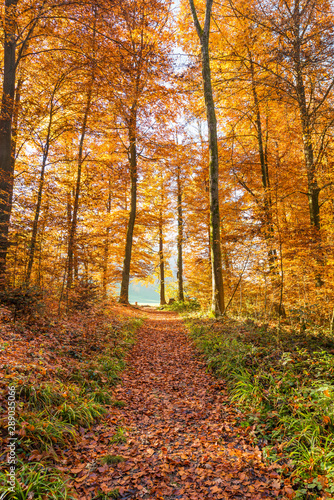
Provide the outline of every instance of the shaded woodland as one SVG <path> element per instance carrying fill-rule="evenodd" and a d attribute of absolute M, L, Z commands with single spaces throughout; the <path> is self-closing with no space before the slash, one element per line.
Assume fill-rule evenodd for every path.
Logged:
<path fill-rule="evenodd" d="M 211 2 L 177 6 L 164 1 L 146 2 L 66 2 L 6 1 L 3 10 L 1 141 L 1 275 L 3 289 L 36 286 L 66 301 L 74 288 L 93 282 L 105 296 L 115 293 L 115 283 L 121 283 L 120 301 L 127 303 L 130 278 L 166 281 L 171 253 L 178 253 L 178 285 L 168 293 L 175 298 L 195 297 L 205 306 L 219 298 L 218 314 L 223 314 L 226 303 L 239 288 L 230 306 L 243 314 L 292 316 L 329 325 L 333 308 L 333 167 L 332 163 L 333 31 L 332 4 L 310 1 L 266 4 L 260 1 L 248 5 L 235 1 L 213 6 Z M 161 303 L 165 303 L 166 287 L 162 286 Z"/>
<path fill-rule="evenodd" d="M 1 7 L 0 210 L 0 409 L 7 408 L 8 386 L 18 396 L 16 494 L 4 498 L 20 500 L 53 498 L 57 500 L 155 499 L 266 499 L 270 498 L 316 500 L 334 497 L 334 339 L 334 6 L 328 0 L 228 0 L 216 3 L 211 0 L 4 0 Z M 137 281 L 160 290 L 160 311 L 129 305 L 129 284 Z M 9 480 L 5 455 L 0 455 L 0 482 Z M 8 446 L 7 423 L 0 418 L 0 443 Z M 177 312 L 189 314 L 185 320 Z"/>

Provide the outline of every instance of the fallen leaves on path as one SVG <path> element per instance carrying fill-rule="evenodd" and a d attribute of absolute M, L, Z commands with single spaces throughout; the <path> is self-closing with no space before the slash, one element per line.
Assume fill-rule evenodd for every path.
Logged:
<path fill-rule="evenodd" d="M 87 463 L 85 469 L 72 468 L 71 472 L 79 475 L 71 482 L 80 495 L 81 500 L 90 500 L 97 491 L 107 492 L 118 488 L 121 499 L 199 500 L 212 499 L 246 499 L 293 498 L 293 491 L 288 484 L 284 485 L 274 467 L 263 464 L 260 449 L 252 447 L 234 426 L 236 416 L 220 383 L 206 372 L 206 368 L 194 351 L 181 319 L 176 314 L 157 311 L 152 311 L 138 334 L 138 342 L 129 356 L 127 370 L 123 375 L 123 382 L 116 390 L 116 398 L 125 402 L 126 407 L 114 409 L 107 419 L 82 437 L 71 457 L 76 464 L 80 460 Z M 110 465 L 101 465 L 101 456 L 107 454 L 123 457 L 124 461 Z M 125 429 L 126 442 L 112 442 L 118 427 Z"/>

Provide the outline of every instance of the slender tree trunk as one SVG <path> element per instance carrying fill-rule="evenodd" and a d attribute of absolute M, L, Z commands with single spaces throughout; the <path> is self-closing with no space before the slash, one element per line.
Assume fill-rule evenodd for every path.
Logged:
<path fill-rule="evenodd" d="M 119 303 L 129 304 L 129 294 L 130 272 L 134 228 L 136 216 L 137 196 L 137 161 L 136 140 L 137 118 L 137 113 L 136 104 L 132 105 L 128 131 L 129 135 L 129 156 L 130 178 L 131 186 L 130 207 L 130 211 L 127 229 L 125 251 L 123 266 L 121 287 Z"/>
<path fill-rule="evenodd" d="M 295 0 L 294 13 L 293 12 L 294 22 L 294 31 L 295 35 L 294 44 L 294 62 L 295 66 L 296 90 L 297 97 L 302 129 L 303 146 L 308 188 L 308 200 L 310 219 L 310 223 L 313 234 L 313 239 L 316 255 L 316 260 L 320 268 L 324 265 L 324 259 L 322 249 L 320 229 L 320 205 L 319 201 L 320 189 L 317 182 L 316 173 L 316 164 L 314 156 L 314 148 L 312 134 L 312 124 L 313 118 L 310 114 L 309 107 L 306 100 L 305 86 L 302 67 L 303 65 L 301 53 L 300 24 L 300 18 L 301 14 L 299 0 Z M 316 283 L 320 288 L 324 283 L 322 279 L 321 272 L 317 272 L 316 277 Z"/>
<path fill-rule="evenodd" d="M 78 283 L 79 279 L 79 261 L 78 248 L 77 244 L 75 244 L 73 250 L 73 269 L 74 285 L 75 287 Z"/>
<path fill-rule="evenodd" d="M 252 83 L 252 89 L 256 119 L 255 118 L 256 126 L 257 136 L 261 170 L 262 184 L 264 192 L 264 198 L 262 208 L 263 213 L 262 220 L 264 235 L 268 250 L 268 259 L 269 267 L 274 280 L 277 275 L 277 253 L 274 247 L 274 228 L 272 216 L 272 202 L 270 188 L 270 182 L 268 164 L 266 151 L 264 145 L 261 115 L 259 102 L 256 85 L 254 71 L 254 66 L 251 54 L 249 53 L 250 68 Z"/>
<path fill-rule="evenodd" d="M 191 10 L 201 47 L 202 65 L 202 74 L 208 129 L 209 149 L 210 158 L 209 163 L 210 199 L 210 235 L 211 249 L 212 271 L 212 310 L 217 317 L 222 314 L 224 310 L 224 297 L 220 235 L 219 192 L 219 170 L 218 151 L 217 128 L 215 108 L 211 80 L 211 74 L 209 50 L 209 42 L 211 13 L 213 0 L 206 0 L 206 8 L 204 28 L 201 28 L 194 3 L 194 0 L 189 0 Z"/>
<path fill-rule="evenodd" d="M 3 86 L 0 119 L 0 288 L 4 288 L 6 281 L 6 258 L 8 247 L 8 235 L 10 218 L 12 206 L 13 178 L 12 147 L 11 141 L 12 133 L 12 123 L 14 107 L 15 84 L 16 70 L 16 9 L 18 0 L 5 0 L 4 41 Z"/>
<path fill-rule="evenodd" d="M 67 248 L 69 245 L 69 239 L 71 230 L 72 214 L 72 190 L 69 185 L 67 192 L 67 204 L 66 208 L 67 226 Z M 67 277 L 68 265 L 68 259 L 66 260 L 65 269 L 65 277 Z M 68 182 L 70 182 L 70 171 L 69 164 L 67 170 Z"/>
<path fill-rule="evenodd" d="M 333 337 L 334 333 L 334 308 L 333 306 L 332 315 L 331 313 L 330 328 L 330 336 Z"/>
<path fill-rule="evenodd" d="M 178 301 L 184 302 L 183 276 L 183 221 L 182 198 L 181 170 L 180 164 L 177 167 L 177 197 L 178 219 L 178 225 L 177 248 L 178 252 L 177 265 L 178 293 Z"/>
<path fill-rule="evenodd" d="M 20 104 L 21 96 L 21 91 L 23 83 L 23 79 L 19 78 L 16 88 L 15 95 L 15 101 L 13 113 L 12 129 L 11 148 L 11 169 L 14 174 L 15 169 L 16 155 L 17 142 L 18 122 Z M 12 201 L 12 195 L 11 198 Z"/>
<path fill-rule="evenodd" d="M 311 225 L 316 231 L 320 231 L 320 212 L 319 199 L 320 189 L 317 183 L 316 174 L 316 167 L 314 159 L 314 154 L 312 137 L 310 119 L 307 108 L 303 78 L 300 72 L 297 76 L 297 86 L 299 109 L 301 118 L 303 138 L 304 155 L 307 174 L 308 188 L 308 199 Z"/>
<path fill-rule="evenodd" d="M 160 207 L 159 222 L 159 256 L 160 278 L 160 305 L 165 305 L 166 303 L 165 292 L 165 267 L 164 262 L 163 239 L 163 215 L 162 206 Z M 163 201 L 163 191 L 162 193 L 162 203 Z"/>
<path fill-rule="evenodd" d="M 81 184 L 82 166 L 84 161 L 83 152 L 84 142 L 87 129 L 87 123 L 91 105 L 93 85 L 94 83 L 94 76 L 93 74 L 87 93 L 87 98 L 81 130 L 78 153 L 77 176 L 74 197 L 72 216 L 70 227 L 68 245 L 67 274 L 67 280 L 66 287 L 69 291 L 73 285 L 73 274 L 74 254 L 75 240 L 77 225 L 77 219 L 78 213 Z"/>
<path fill-rule="evenodd" d="M 109 217 L 108 220 L 108 225 L 106 229 L 106 235 L 104 245 L 104 250 L 103 271 L 102 284 L 103 294 L 104 298 L 107 298 L 108 271 L 109 248 L 109 240 L 110 234 Z M 107 209 L 107 213 L 108 217 L 111 212 L 111 180 L 109 175 L 108 186 L 108 194 Z"/>
<path fill-rule="evenodd" d="M 37 278 L 37 284 L 39 288 L 43 288 L 44 287 L 43 278 L 44 276 L 42 264 L 43 260 L 42 258 L 43 248 L 43 243 L 45 230 L 47 219 L 46 214 L 45 215 L 40 233 L 39 252 L 39 260 Z M 45 210 L 46 213 L 50 210 L 49 209 L 48 203 Z"/>
<path fill-rule="evenodd" d="M 47 132 L 46 140 L 43 153 L 42 165 L 40 175 L 39 185 L 34 219 L 33 224 L 32 233 L 29 251 L 29 255 L 27 268 L 26 279 L 26 284 L 29 285 L 31 279 L 31 275 L 33 266 L 37 238 L 38 232 L 38 225 L 42 203 L 42 199 L 44 186 L 45 170 L 49 152 L 50 144 L 50 140 L 54 108 L 53 105 L 53 101 L 54 93 L 51 99 L 49 116 L 49 120 Z"/>

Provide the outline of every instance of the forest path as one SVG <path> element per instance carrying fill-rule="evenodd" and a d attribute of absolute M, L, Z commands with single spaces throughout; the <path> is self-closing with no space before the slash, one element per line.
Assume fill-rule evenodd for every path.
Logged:
<path fill-rule="evenodd" d="M 109 445 L 108 453 L 125 457 L 125 461 L 115 466 L 106 466 L 98 469 L 105 482 L 104 491 L 119 488 L 120 499 L 198 500 L 215 499 L 261 499 L 276 498 L 280 493 L 280 480 L 274 469 L 265 467 L 261 460 L 261 452 L 246 443 L 242 437 L 236 437 L 241 429 L 233 429 L 235 414 L 229 406 L 223 386 L 205 371 L 205 366 L 199 359 L 186 333 L 186 329 L 180 317 L 173 313 L 152 310 L 147 313 L 147 319 L 138 332 L 138 341 L 128 358 L 128 369 L 122 374 L 122 383 L 115 389 L 116 398 L 126 402 L 126 407 L 115 409 L 110 417 L 110 425 L 115 424 L 115 416 L 119 426 L 127 429 L 127 442 Z"/>

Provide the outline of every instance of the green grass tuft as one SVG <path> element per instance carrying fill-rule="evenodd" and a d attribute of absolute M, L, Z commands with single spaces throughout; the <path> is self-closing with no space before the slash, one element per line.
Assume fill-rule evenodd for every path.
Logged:
<path fill-rule="evenodd" d="M 31 463 L 23 464 L 22 462 L 18 462 L 16 472 L 15 492 L 10 494 L 7 499 L 14 500 L 26 500 L 32 498 L 35 500 L 45 500 L 46 498 L 52 500 L 74 500 L 75 498 L 69 491 L 66 484 L 58 473 L 54 472 L 51 472 L 40 463 Z M 0 472 L 0 482 L 3 484 L 8 484 L 8 473 Z"/>
<path fill-rule="evenodd" d="M 112 490 L 107 493 L 100 491 L 95 498 L 97 500 L 117 499 L 121 497 L 120 496 L 119 489 L 117 488 Z"/>
<path fill-rule="evenodd" d="M 252 426 L 252 436 L 255 443 L 265 443 L 264 455 L 268 460 L 280 463 L 295 479 L 300 491 L 307 488 L 307 498 L 312 499 L 310 491 L 330 491 L 334 482 L 334 383 L 334 356 L 319 346 L 315 349 L 313 337 L 309 339 L 305 336 L 281 336 L 279 340 L 266 328 L 257 328 L 247 323 L 226 329 L 222 323 L 193 321 L 188 323 L 195 343 L 205 356 L 209 366 L 217 375 L 225 378 L 232 401 L 246 413 L 246 418 L 239 422 L 240 427 Z M 324 478 L 320 489 L 314 482 L 319 477 Z"/>
<path fill-rule="evenodd" d="M 103 464 L 110 465 L 114 465 L 122 462 L 125 461 L 124 457 L 117 455 L 106 455 L 102 457 L 101 456 L 100 462 Z"/>
<path fill-rule="evenodd" d="M 114 436 L 112 437 L 111 442 L 113 443 L 122 444 L 120 443 L 125 443 L 127 442 L 126 431 L 122 427 L 118 427 Z"/>
<path fill-rule="evenodd" d="M 115 400 L 112 402 L 112 406 L 115 407 L 117 407 L 122 408 L 126 406 L 126 402 L 119 400 Z"/>

